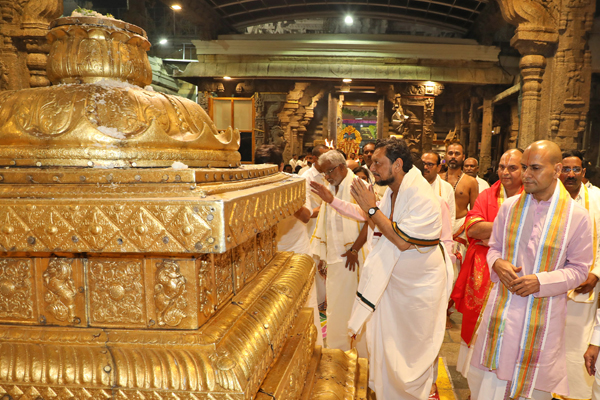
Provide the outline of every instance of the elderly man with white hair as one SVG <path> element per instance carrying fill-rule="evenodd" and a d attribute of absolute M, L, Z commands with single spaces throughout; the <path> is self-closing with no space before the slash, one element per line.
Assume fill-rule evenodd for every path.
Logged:
<path fill-rule="evenodd" d="M 311 239 L 311 251 L 315 257 L 319 259 L 319 269 L 321 273 L 326 274 L 327 312 L 327 347 L 349 350 L 351 346 L 351 341 L 348 335 L 348 323 L 358 285 L 359 270 L 362 266 L 367 254 L 363 246 L 366 241 L 366 230 L 361 234 L 362 223 L 341 214 L 324 201 L 320 208 L 315 229 Z M 347 202 L 356 202 L 351 194 L 350 189 L 355 176 L 353 172 L 347 168 L 347 164 L 343 155 L 336 151 L 329 151 L 319 156 L 319 163 L 325 178 L 329 184 L 328 188 L 335 197 Z M 360 353 L 361 348 L 357 346 Z"/>

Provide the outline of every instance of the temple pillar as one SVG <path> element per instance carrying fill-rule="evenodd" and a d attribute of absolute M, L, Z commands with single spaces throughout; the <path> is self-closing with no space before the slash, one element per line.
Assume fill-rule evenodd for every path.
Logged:
<path fill-rule="evenodd" d="M 469 157 L 476 157 L 477 153 L 477 149 L 479 129 L 479 110 L 478 112 L 479 99 L 473 95 L 470 99 L 469 124 L 469 137 L 467 153 Z"/>
<path fill-rule="evenodd" d="M 519 131 L 519 125 L 520 123 L 518 102 L 514 102 L 509 106 L 511 107 L 510 111 L 511 119 L 511 130 L 509 136 L 507 148 L 509 149 L 513 149 L 517 147 L 517 142 Z"/>
<path fill-rule="evenodd" d="M 377 109 L 377 137 L 378 139 L 382 139 L 384 130 L 383 129 L 384 125 L 385 111 L 385 100 L 386 99 L 382 98 L 378 100 Z"/>
<path fill-rule="evenodd" d="M 459 129 L 459 135 L 460 141 L 465 151 L 468 147 L 468 138 L 466 130 L 467 122 L 466 100 L 462 100 L 460 103 L 459 118 L 460 116 Z"/>
<path fill-rule="evenodd" d="M 493 115 L 493 97 L 487 93 L 483 99 L 482 133 L 481 138 L 481 145 L 479 161 L 480 171 L 486 172 L 491 165 L 491 147 L 492 137 Z"/>
<path fill-rule="evenodd" d="M 337 119 L 338 99 L 331 93 L 329 93 L 328 100 L 328 140 L 335 142 L 337 135 Z"/>
<path fill-rule="evenodd" d="M 580 147 L 589 109 L 591 73 L 591 57 L 588 45 L 596 3 L 590 0 L 579 0 L 563 2 L 556 0 L 545 1 L 539 0 L 497 0 L 504 19 L 517 27 L 515 35 L 510 42 L 523 56 L 520 65 L 523 79 L 519 134 L 517 146 L 523 148 L 535 140 L 546 139 L 554 141 L 564 150 Z"/>
<path fill-rule="evenodd" d="M 50 83 L 46 76 L 46 66 L 49 49 L 46 39 L 49 22 L 60 16 L 63 11 L 63 2 L 58 0 L 23 0 L 19 1 L 0 1 L 0 90 L 14 90 L 32 87 L 48 86 Z"/>

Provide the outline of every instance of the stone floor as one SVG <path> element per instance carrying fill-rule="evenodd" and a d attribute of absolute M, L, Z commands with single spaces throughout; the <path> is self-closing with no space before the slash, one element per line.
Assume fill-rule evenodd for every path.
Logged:
<path fill-rule="evenodd" d="M 456 400 L 468 400 L 470 393 L 466 379 L 457 371 L 456 367 L 459 349 L 461 340 L 460 333 L 462 318 L 462 314 L 457 312 L 453 312 L 450 317 L 452 327 L 446 330 L 444 341 L 440 353 L 440 355 L 444 360 L 453 385 L 456 398 Z"/>

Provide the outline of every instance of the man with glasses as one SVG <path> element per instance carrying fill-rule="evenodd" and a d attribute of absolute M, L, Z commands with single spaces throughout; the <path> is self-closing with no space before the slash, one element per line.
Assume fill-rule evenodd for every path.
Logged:
<path fill-rule="evenodd" d="M 341 349 L 345 351 L 351 349 L 351 342 L 347 328 L 358 283 L 359 271 L 367 254 L 363 246 L 366 241 L 366 229 L 361 236 L 362 224 L 353 219 L 343 216 L 328 204 L 323 203 L 320 208 L 315 230 L 311 238 L 311 253 L 319 260 L 318 267 L 321 274 L 326 275 L 327 313 L 327 347 Z M 329 183 L 328 189 L 335 197 L 347 202 L 354 202 L 350 189 L 355 176 L 353 172 L 347 168 L 345 157 L 337 151 L 329 151 L 319 156 L 319 163 L 325 179 Z M 362 357 L 367 356 L 363 352 Z"/>
<path fill-rule="evenodd" d="M 586 208 L 595 227 L 593 231 L 593 242 L 595 246 L 595 254 L 594 262 L 590 266 L 587 279 L 574 290 L 568 293 L 565 339 L 567 360 L 567 375 L 569 386 L 569 399 L 592 399 L 592 386 L 594 379 L 585 373 L 584 362 L 582 355 L 586 350 L 592 333 L 598 301 L 600 285 L 597 285 L 600 275 L 600 267 L 598 259 L 598 230 L 600 226 L 600 214 L 598 208 L 600 204 L 600 197 L 597 191 L 586 187 L 582 182 L 586 172 L 583 152 L 576 150 L 563 152 L 562 168 L 560 179 L 574 201 Z"/>

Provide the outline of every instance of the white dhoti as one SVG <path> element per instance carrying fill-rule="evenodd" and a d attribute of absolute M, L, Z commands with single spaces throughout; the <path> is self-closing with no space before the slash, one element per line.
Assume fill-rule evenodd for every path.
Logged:
<path fill-rule="evenodd" d="M 461 343 L 459 349 L 456 370 L 460 373 L 466 378 L 468 377 L 468 373 L 470 369 L 470 365 L 474 349 L 474 345 L 476 337 L 474 335 L 473 344 L 470 348 L 465 341 L 461 339 Z"/>
<path fill-rule="evenodd" d="M 369 385 L 380 400 L 404 400 L 427 399 L 433 382 L 433 362 L 437 357 L 444 337 L 447 301 L 446 290 L 446 272 L 441 250 L 437 247 L 425 257 L 416 250 L 409 250 L 402 253 L 402 259 L 395 266 L 387 287 L 376 309 L 366 325 L 367 344 L 369 351 L 370 380 Z M 426 346 L 418 345 L 427 342 Z"/>
<path fill-rule="evenodd" d="M 346 351 L 351 349 L 351 341 L 348 332 L 348 321 L 350 317 L 354 300 L 356 293 L 358 284 L 356 271 L 353 272 L 346 268 L 344 263 L 335 263 L 327 266 L 327 277 L 326 281 L 327 301 L 327 347 L 339 349 Z"/>
<path fill-rule="evenodd" d="M 567 367 L 567 374 L 569 385 L 569 399 L 590 399 L 592 396 L 592 386 L 594 382 L 594 377 L 588 375 L 586 371 L 583 356 L 587 349 L 593 328 L 597 307 L 597 301 L 585 302 L 578 302 L 574 301 L 570 298 L 567 302 L 567 311 L 565 331 L 565 343 Z M 594 295 L 593 299 L 597 299 L 599 286 L 594 289 Z M 577 298 L 587 298 L 589 295 L 577 295 Z"/>
<path fill-rule="evenodd" d="M 469 370 L 468 378 L 468 382 L 471 393 L 471 400 L 504 400 L 508 398 L 507 391 L 511 388 L 507 387 L 508 381 L 498 379 L 495 373 L 487 371 L 474 367 Z M 518 400 L 551 400 L 552 396 L 551 393 L 537 390 L 533 390 L 531 398 L 527 399 L 519 396 Z"/>

